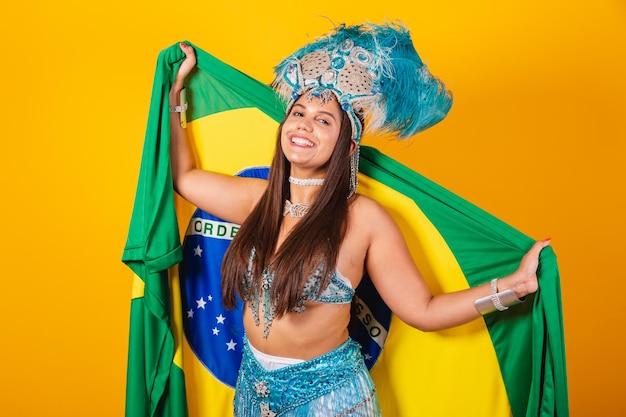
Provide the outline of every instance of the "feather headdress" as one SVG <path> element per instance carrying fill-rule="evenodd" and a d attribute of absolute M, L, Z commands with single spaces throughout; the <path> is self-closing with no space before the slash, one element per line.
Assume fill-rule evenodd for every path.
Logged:
<path fill-rule="evenodd" d="M 367 131 L 394 132 L 401 138 L 406 138 L 422 131 L 442 120 L 447 114 L 452 104 L 452 95 L 441 81 L 430 73 L 415 50 L 408 29 L 398 24 L 363 24 L 353 26 L 340 25 L 327 35 L 320 37 L 283 60 L 275 69 L 274 87 L 287 103 L 287 112 L 303 93 L 326 101 L 334 95 L 343 109 L 350 117 L 353 129 L 353 138 L 358 142 L 363 131 L 357 114 L 368 120 Z"/>

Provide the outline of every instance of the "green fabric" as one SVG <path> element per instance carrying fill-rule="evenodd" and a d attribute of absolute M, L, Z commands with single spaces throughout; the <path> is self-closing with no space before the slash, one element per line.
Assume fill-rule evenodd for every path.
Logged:
<path fill-rule="evenodd" d="M 127 239 L 121 259 L 144 281 L 144 296 L 131 302 L 131 311 L 126 397 L 126 417 L 183 417 L 187 415 L 183 371 L 172 363 L 175 348 L 170 322 L 170 296 L 167 269 L 182 261 L 182 250 L 174 202 L 174 195 L 169 154 L 169 92 L 176 73 L 185 55 L 175 43 L 159 54 L 156 68 L 137 189 Z M 210 90 L 212 94 L 201 97 L 189 97 L 190 104 L 188 112 L 189 120 L 223 110 L 255 106 L 278 121 L 284 113 L 282 105 L 271 89 L 195 47 L 197 54 L 197 68 L 189 89 L 197 94 Z M 233 94 L 233 89 L 221 95 L 224 86 L 237 85 L 246 95 Z M 204 88 L 192 88 L 194 84 Z"/>
<path fill-rule="evenodd" d="M 144 296 L 132 301 L 131 308 L 126 397 L 126 417 L 185 417 L 186 412 L 184 377 L 177 376 L 173 362 L 174 342 L 170 321 L 169 283 L 167 269 L 182 260 L 182 251 L 177 224 L 169 155 L 169 118 L 168 93 L 181 58 L 169 48 L 161 52 L 158 59 L 136 195 L 127 241 L 121 258 L 144 282 Z"/>
<path fill-rule="evenodd" d="M 172 362 L 174 348 L 174 344 L 169 327 L 163 325 L 162 321 L 154 318 L 150 310 L 145 306 L 144 296 L 131 300 L 130 325 L 131 331 L 129 341 L 126 399 L 126 417 L 158 416 L 163 417 L 183 417 L 187 415 L 186 391 L 183 371 Z M 167 282 L 167 276 L 165 271 L 161 277 Z"/>
<path fill-rule="evenodd" d="M 241 108 L 256 107 L 276 121 L 280 121 L 284 115 L 284 105 L 274 93 L 272 89 L 256 80 L 222 62 L 195 46 L 197 61 L 197 67 L 188 78 L 189 93 L 194 95 L 188 96 L 189 108 L 187 116 L 189 121 L 223 111 Z M 180 50 L 180 59 L 184 57 Z M 179 49 L 177 44 L 172 47 Z"/>
<path fill-rule="evenodd" d="M 168 93 L 175 74 L 180 64 L 180 58 L 169 48 L 161 52 L 158 59 L 153 89 L 137 188 L 129 231 L 122 259 L 138 276 L 145 280 L 150 273 L 162 271 L 182 260 L 182 252 L 176 218 L 169 155 L 169 118 Z"/>
<path fill-rule="evenodd" d="M 569 412 L 559 272 L 555 254 L 550 246 L 541 252 L 538 274 L 541 289 L 524 303 L 504 312 L 484 316 L 499 362 L 512 411 L 514 416 L 568 416 Z M 413 199 L 443 237 L 455 256 L 470 286 L 476 286 L 487 282 L 493 277 L 508 275 L 516 270 L 521 258 L 535 241 L 472 204 L 386 156 L 375 149 L 364 147 L 361 151 L 361 172 Z"/>

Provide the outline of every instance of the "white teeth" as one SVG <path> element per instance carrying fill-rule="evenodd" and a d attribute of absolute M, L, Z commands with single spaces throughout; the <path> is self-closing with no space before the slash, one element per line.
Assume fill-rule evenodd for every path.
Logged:
<path fill-rule="evenodd" d="M 291 139 L 292 143 L 299 145 L 311 147 L 313 146 L 313 143 L 306 139 L 297 137 L 294 137 Z"/>

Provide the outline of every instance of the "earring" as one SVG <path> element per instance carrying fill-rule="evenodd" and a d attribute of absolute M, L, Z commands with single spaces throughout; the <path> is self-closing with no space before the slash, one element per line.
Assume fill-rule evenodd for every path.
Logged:
<path fill-rule="evenodd" d="M 357 146 L 355 150 L 352 154 L 350 158 L 350 185 L 348 199 L 356 193 L 358 183 L 358 179 L 360 151 L 360 147 L 357 143 Z"/>

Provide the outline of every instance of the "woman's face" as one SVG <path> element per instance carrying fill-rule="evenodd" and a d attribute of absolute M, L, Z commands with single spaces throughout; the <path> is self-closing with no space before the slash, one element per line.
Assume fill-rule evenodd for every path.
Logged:
<path fill-rule="evenodd" d="M 291 162 L 292 166 L 315 173 L 324 171 L 332 153 L 337 143 L 341 126 L 342 112 L 335 98 L 321 105 L 319 98 L 308 98 L 303 95 L 295 102 L 282 127 L 281 142 L 282 149 L 287 159 Z"/>

